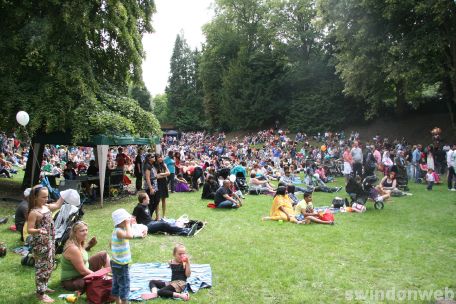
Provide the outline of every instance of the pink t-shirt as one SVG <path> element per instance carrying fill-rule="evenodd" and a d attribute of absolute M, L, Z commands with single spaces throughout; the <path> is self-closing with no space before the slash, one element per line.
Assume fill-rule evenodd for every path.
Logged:
<path fill-rule="evenodd" d="M 373 154 L 373 155 L 376 160 L 377 164 L 380 164 L 381 162 L 382 156 L 381 158 L 381 153 L 377 150 L 375 150 Z"/>
<path fill-rule="evenodd" d="M 344 161 L 350 163 L 351 165 L 353 161 L 350 150 L 346 150 L 343 154 L 343 157 Z"/>

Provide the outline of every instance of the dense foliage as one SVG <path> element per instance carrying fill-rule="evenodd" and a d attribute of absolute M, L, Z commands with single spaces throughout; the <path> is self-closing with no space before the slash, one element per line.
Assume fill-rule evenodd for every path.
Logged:
<path fill-rule="evenodd" d="M 190 49 L 183 35 L 179 34 L 176 38 L 170 64 L 170 75 L 166 92 L 169 110 L 169 119 L 179 130 L 197 130 L 205 128 L 204 117 L 204 111 L 202 111 L 203 102 L 203 96 L 201 84 L 197 75 L 198 66 L 200 54 L 197 50 L 193 51 Z"/>
<path fill-rule="evenodd" d="M 215 18 L 204 27 L 206 42 L 199 57 L 192 57 L 183 37 L 178 37 L 171 62 L 171 75 L 168 88 L 169 108 L 176 126 L 183 129 L 200 128 L 206 124 L 209 128 L 231 130 L 256 128 L 271 125 L 277 120 L 294 130 L 316 131 L 341 128 L 349 122 L 362 121 L 394 112 L 399 116 L 427 102 L 445 102 L 454 125 L 456 103 L 456 3 L 452 1 L 424 1 L 324 0 L 215 0 Z M 186 113 L 206 113 L 192 122 Z M 193 90 L 199 80 L 203 90 Z M 197 74 L 191 67 L 198 66 Z"/>
<path fill-rule="evenodd" d="M 71 129 L 75 141 L 97 133 L 112 134 L 126 134 L 146 136 L 159 132 L 159 123 L 151 113 L 143 110 L 134 98 L 138 98 L 138 92 L 129 93 L 129 88 L 137 87 L 141 89 L 142 80 L 141 63 L 144 56 L 141 39 L 143 34 L 152 31 L 151 16 L 155 9 L 153 0 L 121 0 L 79 1 L 75 2 L 42 0 L 43 1 L 1 1 L 0 6 L 0 94 L 0 107 L 2 111 L 1 130 L 13 130 L 16 126 L 15 115 L 18 110 L 24 110 L 30 113 L 31 121 L 28 128 L 32 133 Z"/>

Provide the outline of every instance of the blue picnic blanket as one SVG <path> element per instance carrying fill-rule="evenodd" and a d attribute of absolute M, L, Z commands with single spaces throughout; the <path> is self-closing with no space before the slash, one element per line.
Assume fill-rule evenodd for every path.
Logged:
<path fill-rule="evenodd" d="M 132 264 L 129 271 L 130 273 L 130 293 L 129 300 L 142 301 L 141 294 L 150 293 L 149 285 L 149 281 L 153 279 L 155 280 L 170 281 L 171 279 L 171 270 L 168 263 L 162 263 L 156 262 L 154 263 L 138 263 Z M 190 290 L 195 293 L 202 288 L 208 288 L 212 287 L 212 272 L 210 264 L 191 264 L 191 275 L 187 280 L 187 290 Z"/>
<path fill-rule="evenodd" d="M 323 212 L 327 209 L 329 209 L 332 214 L 341 212 L 339 208 L 334 208 L 330 206 L 321 206 L 319 207 L 314 207 L 314 211 L 317 212 Z"/>

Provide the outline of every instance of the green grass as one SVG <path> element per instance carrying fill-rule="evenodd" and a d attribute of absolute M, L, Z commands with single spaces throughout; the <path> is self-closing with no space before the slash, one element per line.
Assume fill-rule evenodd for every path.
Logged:
<path fill-rule="evenodd" d="M 200 200 L 200 193 L 172 194 L 168 201 L 167 217 L 176 218 L 183 214 L 188 214 L 190 218 L 207 221 L 209 225 L 193 238 L 171 236 L 150 236 L 142 240 L 132 240 L 131 245 L 134 262 L 166 261 L 170 259 L 173 246 L 177 242 L 185 243 L 193 263 L 211 263 L 213 274 L 213 288 L 201 290 L 192 296 L 192 301 L 199 303 L 347 303 L 346 290 L 432 290 L 449 288 L 456 291 L 456 193 L 447 191 L 445 186 L 438 186 L 431 192 L 425 191 L 425 186 L 412 184 L 411 189 L 414 195 L 409 197 L 396 198 L 381 211 L 374 210 L 372 203 L 368 203 L 368 211 L 364 214 L 336 214 L 336 225 L 295 225 L 288 223 L 262 222 L 261 217 L 268 214 L 273 199 L 269 196 L 248 196 L 243 207 L 238 210 L 214 210 L 206 207 L 207 201 Z M 20 265 L 20 256 L 10 252 L 0 260 L 0 272 L 4 280 L 0 289 L 0 303 L 36 303 L 34 295 L 34 269 Z M 120 206 L 131 211 L 136 203 L 134 197 L 123 201 L 105 203 L 105 207 L 87 206 L 84 219 L 90 226 L 90 235 L 96 235 L 99 241 L 94 250 L 109 250 L 108 244 L 112 227 L 111 212 Z M 0 226 L 0 240 L 5 242 L 10 249 L 20 245 L 18 234 L 8 231 L 6 225 Z M 333 194 L 314 193 L 314 204 L 318 206 L 330 204 Z M 14 204 L 1 202 L 0 216 L 11 216 L 14 212 Z M 59 286 L 60 268 L 53 273 L 50 287 L 59 289 L 57 293 L 65 293 Z M 350 303 L 366 303 L 359 299 Z M 153 300 L 162 304 L 167 300 Z"/>

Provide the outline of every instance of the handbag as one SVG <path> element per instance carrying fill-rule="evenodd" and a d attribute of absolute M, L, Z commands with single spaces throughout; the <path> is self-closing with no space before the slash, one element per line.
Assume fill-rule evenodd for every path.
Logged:
<path fill-rule="evenodd" d="M 319 216 L 320 220 L 327 221 L 334 221 L 334 215 L 329 211 L 331 210 L 327 209 L 326 210 L 323 214 L 319 214 Z"/>
<path fill-rule="evenodd" d="M 340 208 L 345 206 L 345 201 L 344 199 L 339 197 L 335 197 L 332 202 L 333 208 Z"/>
<path fill-rule="evenodd" d="M 352 208 L 352 212 L 362 213 L 366 211 L 366 207 L 364 205 L 356 203 L 353 203 Z"/>
<path fill-rule="evenodd" d="M 112 284 L 111 267 L 106 267 L 108 268 L 103 268 L 91 274 L 87 275 L 84 279 L 86 286 L 87 303 L 100 304 L 114 302 L 115 298 L 111 296 Z"/>

